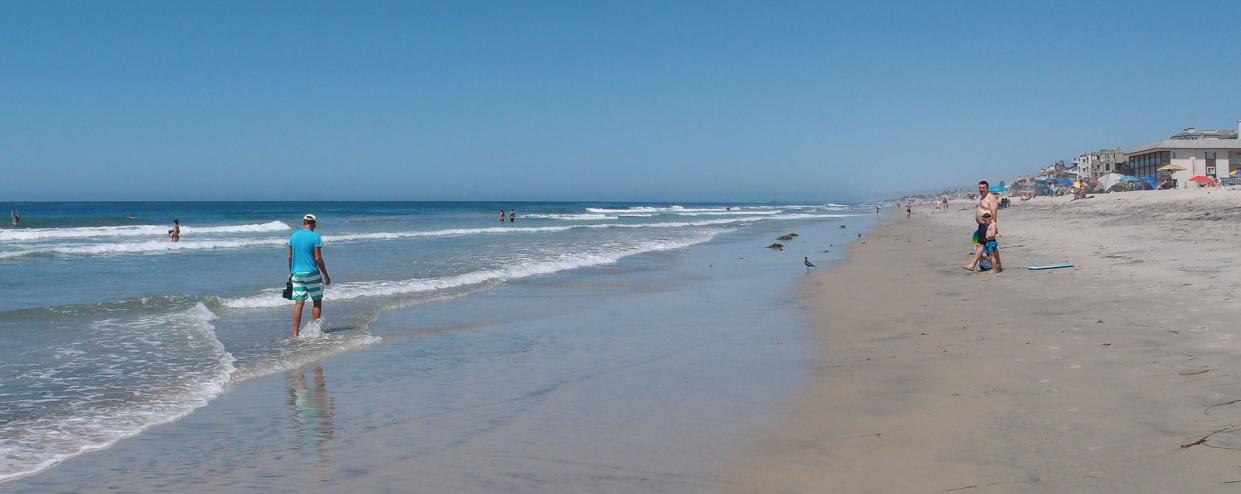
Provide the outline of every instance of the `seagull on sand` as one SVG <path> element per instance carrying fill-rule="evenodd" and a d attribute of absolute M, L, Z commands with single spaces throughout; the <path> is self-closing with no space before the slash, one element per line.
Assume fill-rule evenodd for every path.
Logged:
<path fill-rule="evenodd" d="M 803 263 L 807 270 L 809 270 L 812 268 L 818 268 L 812 262 L 808 260 L 808 257 L 803 257 Z"/>

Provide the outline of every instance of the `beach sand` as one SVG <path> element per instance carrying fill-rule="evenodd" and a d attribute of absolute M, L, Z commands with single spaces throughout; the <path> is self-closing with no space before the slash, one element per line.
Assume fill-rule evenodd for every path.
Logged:
<path fill-rule="evenodd" d="M 1241 487 L 1241 410 L 1241 343 L 1239 335 L 1241 272 L 1237 270 L 1241 192 L 1196 190 L 1117 193 L 1080 201 L 1041 197 L 1000 211 L 1000 249 L 1007 271 L 997 274 L 963 272 L 972 226 L 971 203 L 957 200 L 946 213 L 920 208 L 911 220 L 894 213 L 851 250 L 847 261 L 806 280 L 803 299 L 813 312 L 821 354 L 813 375 L 774 425 L 749 434 L 749 447 L 721 468 L 725 492 L 1233 492 Z M 1073 269 L 1026 271 L 1025 265 L 1072 262 Z"/>

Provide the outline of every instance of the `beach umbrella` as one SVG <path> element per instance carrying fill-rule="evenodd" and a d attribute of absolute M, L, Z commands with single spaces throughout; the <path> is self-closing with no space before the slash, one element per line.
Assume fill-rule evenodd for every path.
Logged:
<path fill-rule="evenodd" d="M 1168 172 L 1168 173 L 1180 171 L 1184 171 L 1187 169 L 1178 165 L 1169 164 L 1158 168 L 1157 171 L 1162 172 Z"/>
<path fill-rule="evenodd" d="M 1192 182 L 1197 182 L 1203 184 L 1214 184 L 1214 179 L 1204 176 L 1195 176 L 1187 179 Z"/>
<path fill-rule="evenodd" d="M 1121 178 L 1122 183 L 1123 182 L 1140 182 L 1140 181 L 1137 177 L 1133 176 L 1126 175 Z"/>
<path fill-rule="evenodd" d="M 1008 190 L 1009 189 L 1005 186 L 1001 186 L 997 185 L 998 186 L 993 186 L 988 189 L 989 192 L 995 193 L 1004 192 Z"/>

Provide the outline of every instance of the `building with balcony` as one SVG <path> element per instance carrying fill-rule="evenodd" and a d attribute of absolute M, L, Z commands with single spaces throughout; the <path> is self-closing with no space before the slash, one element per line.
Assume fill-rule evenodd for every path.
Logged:
<path fill-rule="evenodd" d="M 1127 163 L 1127 157 L 1125 153 L 1119 149 L 1102 149 L 1098 151 L 1083 154 L 1074 159 L 1073 163 L 1075 168 L 1079 173 L 1081 177 L 1095 179 L 1108 174 L 1118 172 L 1118 166 Z"/>
<path fill-rule="evenodd" d="M 1227 177 L 1241 168 L 1241 140 L 1237 137 L 1241 129 L 1241 121 L 1237 121 L 1238 130 L 1201 130 L 1189 128 L 1169 138 L 1136 146 L 1126 151 L 1129 174 L 1141 177 L 1147 176 L 1156 178 L 1167 175 L 1176 180 L 1179 187 L 1187 187 L 1189 178 L 1194 176 Z"/>

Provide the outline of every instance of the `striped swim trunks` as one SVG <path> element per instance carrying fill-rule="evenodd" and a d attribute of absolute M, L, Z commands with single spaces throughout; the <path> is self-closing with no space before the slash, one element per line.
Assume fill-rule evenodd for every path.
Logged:
<path fill-rule="evenodd" d="M 292 300 L 297 301 L 303 301 L 309 298 L 314 301 L 318 301 L 322 299 L 323 294 L 322 287 L 322 276 L 320 272 L 298 272 L 292 274 L 293 292 Z"/>

